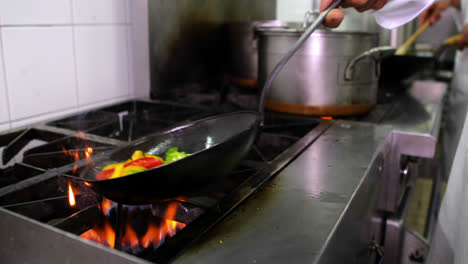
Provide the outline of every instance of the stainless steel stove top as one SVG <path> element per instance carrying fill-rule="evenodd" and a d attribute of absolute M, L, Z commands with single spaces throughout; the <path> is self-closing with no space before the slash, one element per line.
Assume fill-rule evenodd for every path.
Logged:
<path fill-rule="evenodd" d="M 418 82 L 390 103 L 381 105 L 367 116 L 345 120 L 324 120 L 270 113 L 267 118 L 267 128 L 260 136 L 248 158 L 233 173 L 233 183 L 204 197 L 192 197 L 182 202 L 200 208 L 203 212 L 176 234 L 168 239 L 145 260 L 80 239 L 76 234 L 89 227 L 81 225 L 74 233 L 60 221 L 70 216 L 70 210 L 63 210 L 57 215 L 44 213 L 39 216 L 24 208 L 38 206 L 54 206 L 50 199 L 63 202 L 66 197 L 66 174 L 77 174 L 85 164 L 82 160 L 86 147 L 91 146 L 99 152 L 125 144 L 155 130 L 171 125 L 238 108 L 235 102 L 244 102 L 231 95 L 230 104 L 219 107 L 196 106 L 179 103 L 140 100 L 107 107 L 72 116 L 35 125 L 30 128 L 0 135 L 0 142 L 3 147 L 2 159 L 11 163 L 1 171 L 0 205 L 1 255 L 7 262 L 48 262 L 60 260 L 123 263 L 143 263 L 147 261 L 188 263 L 231 262 L 264 262 L 307 261 L 317 263 L 353 258 L 360 262 L 376 260 L 378 256 L 376 252 L 367 252 L 370 241 L 382 243 L 382 212 L 392 213 L 397 205 L 400 155 L 431 158 L 434 154 L 441 120 L 443 100 L 446 90 L 446 84 L 433 82 Z M 75 158 L 63 154 L 62 148 L 76 150 L 79 156 L 78 170 L 74 172 Z M 85 132 L 86 140 L 75 137 L 77 129 Z M 97 209 L 85 207 L 85 211 L 71 212 L 85 214 Z M 87 188 L 74 182 L 75 188 Z M 35 140 L 38 145 L 28 146 Z M 52 247 L 54 254 L 40 252 L 50 252 Z"/>

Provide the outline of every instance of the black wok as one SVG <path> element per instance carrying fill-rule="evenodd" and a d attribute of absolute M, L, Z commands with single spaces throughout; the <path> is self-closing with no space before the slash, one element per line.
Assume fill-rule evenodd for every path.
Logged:
<path fill-rule="evenodd" d="M 381 63 L 381 72 L 380 81 L 393 82 L 399 82 L 412 76 L 424 70 L 435 70 L 436 64 L 437 61 L 435 57 L 426 57 L 406 55 L 394 55 L 383 59 Z"/>
<path fill-rule="evenodd" d="M 448 49 L 457 45 L 460 40 L 460 34 L 449 38 L 439 47 L 434 52 L 432 56 L 426 56 L 426 57 L 410 55 L 395 55 L 384 58 L 381 63 L 381 73 L 380 80 L 386 82 L 399 82 L 423 71 L 434 72 L 444 67 L 443 63 L 442 56 Z"/>
<path fill-rule="evenodd" d="M 95 166 L 85 169 L 80 175 L 79 179 L 87 182 L 89 186 L 102 195 L 114 201 L 126 204 L 139 204 L 189 195 L 197 192 L 209 183 L 223 180 L 244 156 L 248 153 L 263 122 L 265 97 L 274 79 L 287 62 L 322 22 L 330 10 L 337 6 L 342 0 L 335 0 L 332 4 L 321 13 L 273 70 L 263 88 L 259 105 L 259 112 L 244 111 L 220 115 L 200 120 L 140 139 L 125 147 L 120 148 L 95 162 Z M 171 147 L 177 147 L 182 151 L 192 154 L 186 158 L 135 174 L 113 179 L 97 180 L 96 175 L 106 165 L 127 160 L 136 149 L 155 155 L 161 156 Z"/>
<path fill-rule="evenodd" d="M 82 172 L 81 177 L 97 192 L 114 201 L 129 204 L 138 204 L 154 202 L 159 200 L 188 195 L 195 193 L 207 185 L 223 179 L 226 173 L 230 172 L 249 151 L 257 133 L 260 116 L 257 112 L 246 111 L 220 115 L 200 120 L 134 141 L 129 145 L 112 152 L 107 157 L 96 162 L 95 166 L 87 168 Z M 180 150 L 193 155 L 170 163 L 132 175 L 106 180 L 96 180 L 96 175 L 106 165 L 127 160 L 135 150 L 139 150 L 154 155 L 163 157 L 169 148 L 176 146 Z"/>

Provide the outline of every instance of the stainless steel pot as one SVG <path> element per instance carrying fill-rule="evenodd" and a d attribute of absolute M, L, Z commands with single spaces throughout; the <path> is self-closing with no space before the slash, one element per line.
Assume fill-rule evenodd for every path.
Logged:
<path fill-rule="evenodd" d="M 258 61 L 257 40 L 254 35 L 254 31 L 259 22 L 255 21 L 248 22 L 242 22 L 232 23 L 228 25 L 230 50 L 229 62 L 229 74 L 232 82 L 242 86 L 253 87 L 257 87 Z"/>
<path fill-rule="evenodd" d="M 378 80 L 380 72 L 379 62 L 383 57 L 393 54 L 394 49 L 390 47 L 383 47 L 375 48 L 378 44 L 378 37 L 377 33 L 351 32 L 337 32 L 325 30 L 317 30 L 304 44 L 278 75 L 274 81 L 267 96 L 266 107 L 272 110 L 297 114 L 342 116 L 343 115 L 359 115 L 368 111 L 376 104 Z M 300 25 L 291 24 L 287 27 L 277 28 L 257 28 L 257 33 L 259 37 L 259 81 L 261 85 L 278 62 L 301 35 L 304 31 Z"/>
<path fill-rule="evenodd" d="M 228 71 L 230 79 L 233 83 L 244 87 L 257 88 L 258 86 L 258 40 L 255 34 L 255 29 L 261 25 L 263 28 L 270 27 L 282 27 L 286 25 L 283 22 L 275 20 L 270 21 L 258 21 L 236 22 L 232 22 L 228 24 L 229 46 L 229 60 Z"/>

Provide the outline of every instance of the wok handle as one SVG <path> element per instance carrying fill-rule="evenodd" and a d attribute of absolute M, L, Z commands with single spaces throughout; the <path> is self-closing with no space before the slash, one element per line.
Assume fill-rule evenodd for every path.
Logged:
<path fill-rule="evenodd" d="M 352 81 L 354 75 L 355 67 L 360 61 L 368 57 L 374 60 L 376 64 L 376 75 L 379 76 L 380 74 L 380 61 L 385 58 L 394 55 L 395 51 L 395 48 L 388 46 L 382 46 L 380 47 L 376 47 L 362 53 L 351 60 L 346 67 L 344 79 L 347 81 Z"/>
<path fill-rule="evenodd" d="M 280 61 L 274 68 L 268 77 L 263 87 L 260 98 L 259 106 L 260 120 L 260 124 L 263 124 L 264 118 L 264 111 L 265 99 L 273 81 L 282 69 L 290 59 L 302 45 L 310 36 L 321 24 L 325 19 L 327 15 L 331 10 L 335 8 L 340 4 L 342 0 L 334 0 L 314 21 L 296 42 L 284 57 Z"/>

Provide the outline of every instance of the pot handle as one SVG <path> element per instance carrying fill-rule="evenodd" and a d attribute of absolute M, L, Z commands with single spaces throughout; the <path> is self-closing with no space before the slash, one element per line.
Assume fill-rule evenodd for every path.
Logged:
<path fill-rule="evenodd" d="M 345 75 L 344 77 L 346 81 L 351 81 L 353 78 L 354 73 L 355 65 L 368 56 L 376 62 L 376 73 L 378 77 L 380 74 L 380 61 L 385 58 L 394 55 L 396 49 L 392 47 L 388 46 L 382 46 L 380 47 L 373 48 L 362 53 L 356 57 L 351 60 L 348 64 L 345 71 Z"/>

